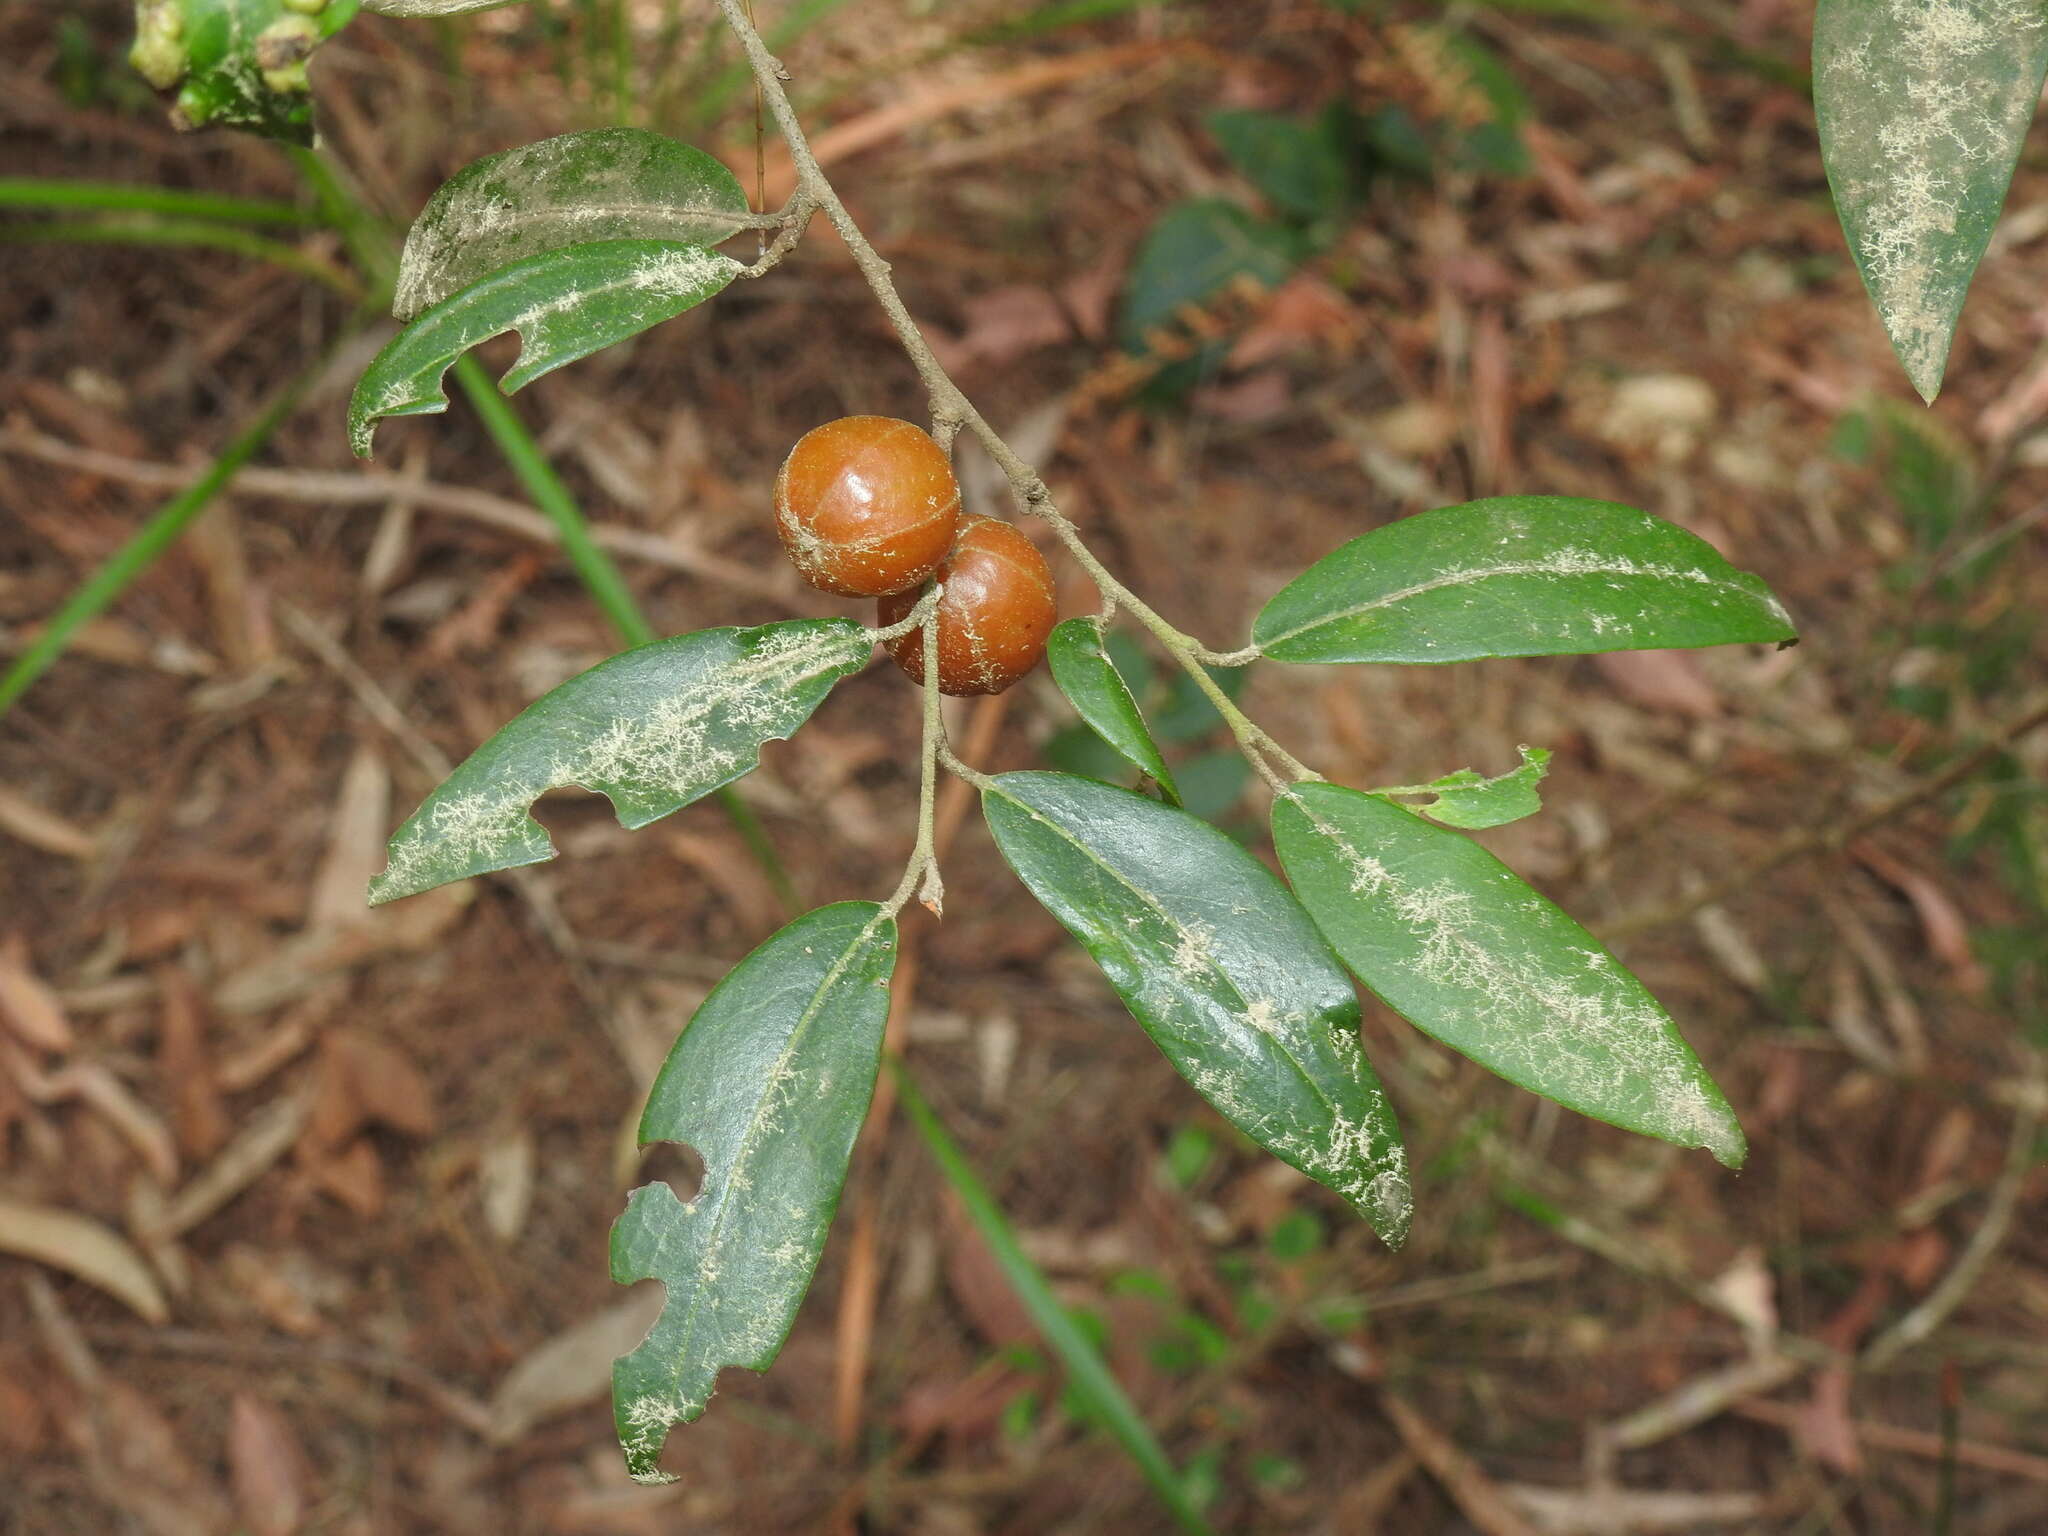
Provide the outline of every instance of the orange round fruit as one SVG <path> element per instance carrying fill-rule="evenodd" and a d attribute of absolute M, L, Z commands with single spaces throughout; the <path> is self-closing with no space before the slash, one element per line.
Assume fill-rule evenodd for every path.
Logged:
<path fill-rule="evenodd" d="M 913 422 L 863 414 L 829 422 L 805 434 L 792 449 L 778 475 L 775 496 L 777 533 L 797 572 L 813 587 L 844 596 L 871 597 L 908 591 L 927 581 L 953 544 L 958 527 L 960 491 L 946 452 Z"/>
<path fill-rule="evenodd" d="M 961 520 L 958 541 L 934 574 L 945 587 L 937 608 L 937 644 L 940 691 L 953 696 L 996 694 L 1010 687 L 1039 663 L 1058 616 L 1052 573 L 1043 555 L 1018 528 L 1000 519 L 970 516 Z M 891 654 L 904 672 L 921 685 L 924 679 L 924 640 L 921 626 L 887 643 Z M 877 608 L 880 621 L 885 627 L 907 617 L 918 601 L 915 591 L 884 597 Z"/>

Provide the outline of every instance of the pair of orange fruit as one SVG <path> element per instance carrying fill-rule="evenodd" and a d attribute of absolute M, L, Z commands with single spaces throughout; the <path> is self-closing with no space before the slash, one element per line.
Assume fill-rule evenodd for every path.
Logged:
<path fill-rule="evenodd" d="M 837 595 L 878 598 L 878 621 L 886 627 L 908 617 L 927 582 L 935 578 L 945 587 L 936 612 L 939 689 L 949 695 L 999 694 L 1028 673 L 1041 658 L 1058 613 L 1051 568 L 1034 544 L 1010 522 L 960 512 L 960 490 L 946 452 L 919 426 L 897 419 L 859 414 L 817 427 L 798 440 L 778 474 L 775 496 L 776 530 L 795 568 L 808 584 Z M 918 627 L 887 643 L 900 669 L 922 685 L 924 675 L 924 631 Z"/>

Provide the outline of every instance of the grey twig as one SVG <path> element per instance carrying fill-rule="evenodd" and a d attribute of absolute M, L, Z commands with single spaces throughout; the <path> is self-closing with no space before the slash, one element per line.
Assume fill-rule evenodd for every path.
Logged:
<path fill-rule="evenodd" d="M 1203 661 L 1248 662 L 1256 657 L 1256 647 L 1225 654 L 1214 652 L 1174 627 L 1130 591 L 1090 552 L 1073 523 L 1062 514 L 1041 475 L 997 432 L 950 376 L 927 342 L 894 285 L 890 267 L 864 235 L 821 168 L 785 88 L 788 75 L 748 19 L 744 0 L 718 0 L 720 10 L 742 47 L 763 98 L 783 135 L 797 182 L 789 209 L 822 212 L 842 239 L 928 393 L 936 435 L 947 442 L 959 426 L 972 432 L 1005 476 L 1020 512 L 1043 519 L 1107 599 L 1127 608 L 1195 682 L 1228 724 L 1249 761 L 1276 791 L 1285 787 L 1282 775 L 1295 780 L 1319 778 L 1248 718 L 1209 676 Z M 776 243 L 795 244 L 792 223 Z"/>

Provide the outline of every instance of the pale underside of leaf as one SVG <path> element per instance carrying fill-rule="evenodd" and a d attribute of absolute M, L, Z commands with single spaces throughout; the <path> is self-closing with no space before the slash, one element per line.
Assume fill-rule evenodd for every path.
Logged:
<path fill-rule="evenodd" d="M 439 413 L 448 408 L 441 377 L 463 352 L 505 331 L 517 331 L 523 340 L 519 357 L 500 382 L 507 393 L 554 369 L 630 337 L 717 294 L 743 270 L 739 263 L 700 246 L 652 240 L 615 240 L 550 250 L 505 267 L 429 309 L 386 345 L 360 379 L 351 398 L 349 424 L 352 450 L 368 458 L 376 420 L 390 416 Z"/>
<path fill-rule="evenodd" d="M 838 680 L 865 665 L 873 652 L 870 632 L 848 619 L 790 621 L 753 628 L 701 631 L 630 650 L 565 683 L 530 706 L 453 772 L 392 837 L 387 868 L 370 886 L 373 906 L 480 873 L 534 864 L 555 856 L 548 834 L 529 814 L 531 803 L 551 789 L 577 785 L 610 797 L 622 826 L 641 827 L 735 780 L 758 764 L 761 743 L 787 737 L 803 724 Z"/>
<path fill-rule="evenodd" d="M 1089 951 L 1130 1010 L 1191 1085 L 1258 1144 L 1345 1197 L 1392 1247 L 1404 1240 L 1413 1207 L 1395 1118 L 1358 1043 L 1359 1010 L 1354 992 L 1309 918 L 1267 869 L 1228 836 L 1183 812 L 1124 790 L 1062 774 L 1011 772 L 984 786 L 984 811 L 1004 857 L 1038 898 Z"/>
<path fill-rule="evenodd" d="M 1344 960 L 1368 987 L 1419 1028 L 1509 1080 L 1590 1116 L 1677 1144 L 1705 1148 L 1729 1167 L 1740 1167 L 1747 1147 L 1733 1113 L 1661 1006 L 1591 935 L 1475 843 L 1375 797 L 1328 784 L 1302 784 L 1274 803 L 1275 844 L 1298 893 Z"/>
<path fill-rule="evenodd" d="M 406 320 L 499 269 L 551 249 L 599 241 L 638 238 L 712 247 L 735 234 L 751 214 L 745 193 L 724 164 L 701 150 L 647 130 L 617 127 L 563 134 L 486 157 L 467 166 L 439 188 L 414 221 L 403 248 L 392 313 Z"/>
<path fill-rule="evenodd" d="M 1759 579 L 1728 564 L 1709 544 L 1676 525 L 1624 505 L 1561 497 L 1503 497 L 1440 508 L 1396 521 L 1333 551 L 1275 596 L 1255 620 L 1252 638 L 1263 654 L 1282 661 L 1437 663 L 1495 657 L 1564 654 L 1793 639 L 1790 617 Z"/>
<path fill-rule="evenodd" d="M 1814 27 L 1814 98 L 1824 160 L 1841 222 L 1871 298 L 1915 390 L 1931 403 L 1937 392 L 1969 284 L 1990 239 L 2048 69 L 2048 14 L 2037 0 L 1819 0 Z"/>
<path fill-rule="evenodd" d="M 614 1417 L 630 1475 L 643 1482 L 667 1482 L 655 1465 L 670 1426 L 701 1415 L 725 1366 L 766 1370 L 782 1346 L 817 1265 L 876 1080 L 895 955 L 895 923 L 875 902 L 849 902 L 808 913 L 761 945 L 706 999 L 657 1077 L 640 1129 L 641 1140 L 687 1142 L 704 1157 L 703 1185 L 686 1205 L 666 1183 L 635 1189 L 612 1231 L 612 1275 L 621 1284 L 656 1278 L 667 1292 L 664 1308 L 644 1343 L 613 1365 Z"/>

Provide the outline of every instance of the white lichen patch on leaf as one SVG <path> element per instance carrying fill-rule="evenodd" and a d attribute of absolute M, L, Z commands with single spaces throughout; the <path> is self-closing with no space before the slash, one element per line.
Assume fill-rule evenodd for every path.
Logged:
<path fill-rule="evenodd" d="M 394 315 L 407 320 L 490 273 L 543 252 L 590 241 L 652 238 L 695 245 L 716 245 L 742 228 L 749 211 L 744 193 L 724 166 L 699 150 L 645 130 L 614 127 L 560 135 L 475 161 L 443 185 L 424 207 L 407 236 L 394 297 Z"/>
<path fill-rule="evenodd" d="M 1177 811 L 1106 788 L 1061 787 L 1038 805 L 1014 795 L 1013 786 L 1062 781 L 1063 775 L 1007 775 L 986 792 L 998 843 L 1026 883 L 1095 956 L 1125 1002 L 1188 1082 L 1252 1140 L 1350 1200 L 1391 1246 L 1405 1238 L 1405 1208 L 1406 1167 L 1394 1116 L 1358 1044 L 1356 996 L 1306 916 L 1264 868 L 1214 830 Z M 1069 848 L 1081 862 L 1063 867 L 1042 861 L 1053 847 Z M 1214 851 L 1183 866 L 1176 859 L 1205 844 Z M 1106 803 L 1087 805 L 1099 790 Z"/>
<path fill-rule="evenodd" d="M 697 1195 L 685 1206 L 666 1183 L 635 1189 L 613 1232 L 612 1277 L 623 1284 L 653 1278 L 665 1287 L 665 1305 L 645 1340 L 614 1365 L 615 1414 L 631 1474 L 651 1474 L 669 1425 L 701 1414 L 726 1368 L 768 1369 L 794 1319 L 819 1257 L 858 1129 L 869 1105 L 888 1003 L 867 984 L 893 969 L 894 922 L 877 903 L 850 903 L 809 913 L 767 940 L 704 1001 L 657 1077 L 639 1130 L 643 1140 L 683 1141 L 700 1152 L 705 1170 Z M 835 1100 L 820 1105 L 812 1089 L 829 1074 L 843 1085 Z"/>
<path fill-rule="evenodd" d="M 527 729 L 547 732 L 547 743 L 492 753 L 485 768 L 475 756 L 452 776 L 391 839 L 387 869 L 372 882 L 369 899 L 376 904 L 477 873 L 538 862 L 554 853 L 545 832 L 527 812 L 534 801 L 552 789 L 577 785 L 610 796 L 623 826 L 639 827 L 728 782 L 756 764 L 761 743 L 791 735 L 807 718 L 831 681 L 865 663 L 872 646 L 864 630 L 843 622 L 824 627 L 802 621 L 750 631 L 710 631 L 663 643 L 678 648 L 671 690 L 595 721 L 578 712 L 571 723 L 581 739 L 564 742 L 544 723 Z M 528 711 L 544 720 L 573 709 L 574 693 L 594 672 L 573 680 Z M 527 715 L 505 730 L 514 734 Z M 604 665 L 613 668 L 638 652 Z"/>
<path fill-rule="evenodd" d="M 1413 820 L 1417 841 L 1457 839 L 1465 857 L 1418 873 L 1408 844 L 1365 853 L 1330 802 L 1296 795 L 1288 802 L 1310 830 L 1331 875 L 1349 889 L 1340 909 L 1328 910 L 1317 899 L 1325 884 L 1283 836 L 1283 857 L 1340 952 L 1370 986 L 1420 1028 L 1497 1073 L 1572 1108 L 1684 1146 L 1704 1147 L 1733 1167 L 1745 1150 L 1739 1128 L 1662 1008 L 1572 920 L 1459 835 Z"/>
<path fill-rule="evenodd" d="M 1214 930 L 1210 925 L 1198 922 L 1190 924 L 1175 921 L 1177 939 L 1171 958 L 1173 969 L 1184 977 L 1200 980 L 1217 970 L 1214 950 Z M 1262 1000 L 1269 1022 L 1275 1017 L 1272 1002 Z"/>
<path fill-rule="evenodd" d="M 1845 232 L 1893 346 L 1917 390 L 1930 401 L 1937 392 L 1964 296 L 1991 234 L 2048 67 L 2048 15 L 2037 0 L 1821 0 L 1815 20 L 1814 87 L 1823 154 Z"/>
<path fill-rule="evenodd" d="M 670 1425 L 691 1420 L 702 1413 L 705 1403 L 672 1395 L 646 1394 L 627 1403 L 616 1418 L 622 1446 L 627 1455 L 629 1476 L 639 1483 L 651 1486 L 662 1486 L 676 1481 L 676 1475 L 658 1469 L 652 1464 L 660 1452 Z"/>
<path fill-rule="evenodd" d="M 1269 649 L 1324 626 L 1353 622 L 1441 590 L 1471 587 L 1506 578 L 1603 579 L 1611 591 L 1625 592 L 1630 582 L 1682 583 L 1706 589 L 1712 602 L 1731 598 L 1747 605 L 1764 600 L 1773 616 L 1789 626 L 1789 617 L 1775 598 L 1758 592 L 1753 583 L 1734 573 L 1723 575 L 1704 568 L 1636 558 L 1619 552 L 1567 546 L 1533 557 L 1464 562 L 1439 571 L 1425 579 L 1319 615 L 1299 627 L 1263 637 L 1261 644 Z M 1596 634 L 1631 628 L 1626 618 L 1612 613 L 1602 616 L 1589 609 L 1587 614 Z M 1641 610 L 1637 618 L 1652 618 L 1650 610 Z"/>
<path fill-rule="evenodd" d="M 633 288 L 675 295 L 689 293 L 738 265 L 732 259 L 697 246 L 679 246 L 666 249 L 639 262 L 628 275 L 626 283 Z"/>
<path fill-rule="evenodd" d="M 637 240 L 612 240 L 539 253 L 489 273 L 446 296 L 385 346 L 358 382 L 350 401 L 349 430 L 352 449 L 358 457 L 369 457 L 376 420 L 387 415 L 439 412 L 447 407 L 442 377 L 464 352 L 508 330 L 520 334 L 519 357 L 500 382 L 507 394 L 548 372 L 637 334 L 714 296 L 744 270 L 739 263 L 702 247 Z"/>
<path fill-rule="evenodd" d="M 742 269 L 733 259 L 699 247 L 664 247 L 602 281 L 576 283 L 505 318 L 479 313 L 479 323 L 464 349 L 509 329 L 520 334 L 523 352 L 506 379 L 527 380 L 558 366 L 557 353 L 567 351 L 566 362 L 587 352 L 588 317 L 609 299 L 622 304 L 623 314 L 603 316 L 605 328 L 619 330 L 617 340 L 663 318 L 671 305 L 723 286 Z M 561 315 L 575 318 L 567 334 L 558 338 L 554 323 Z"/>

